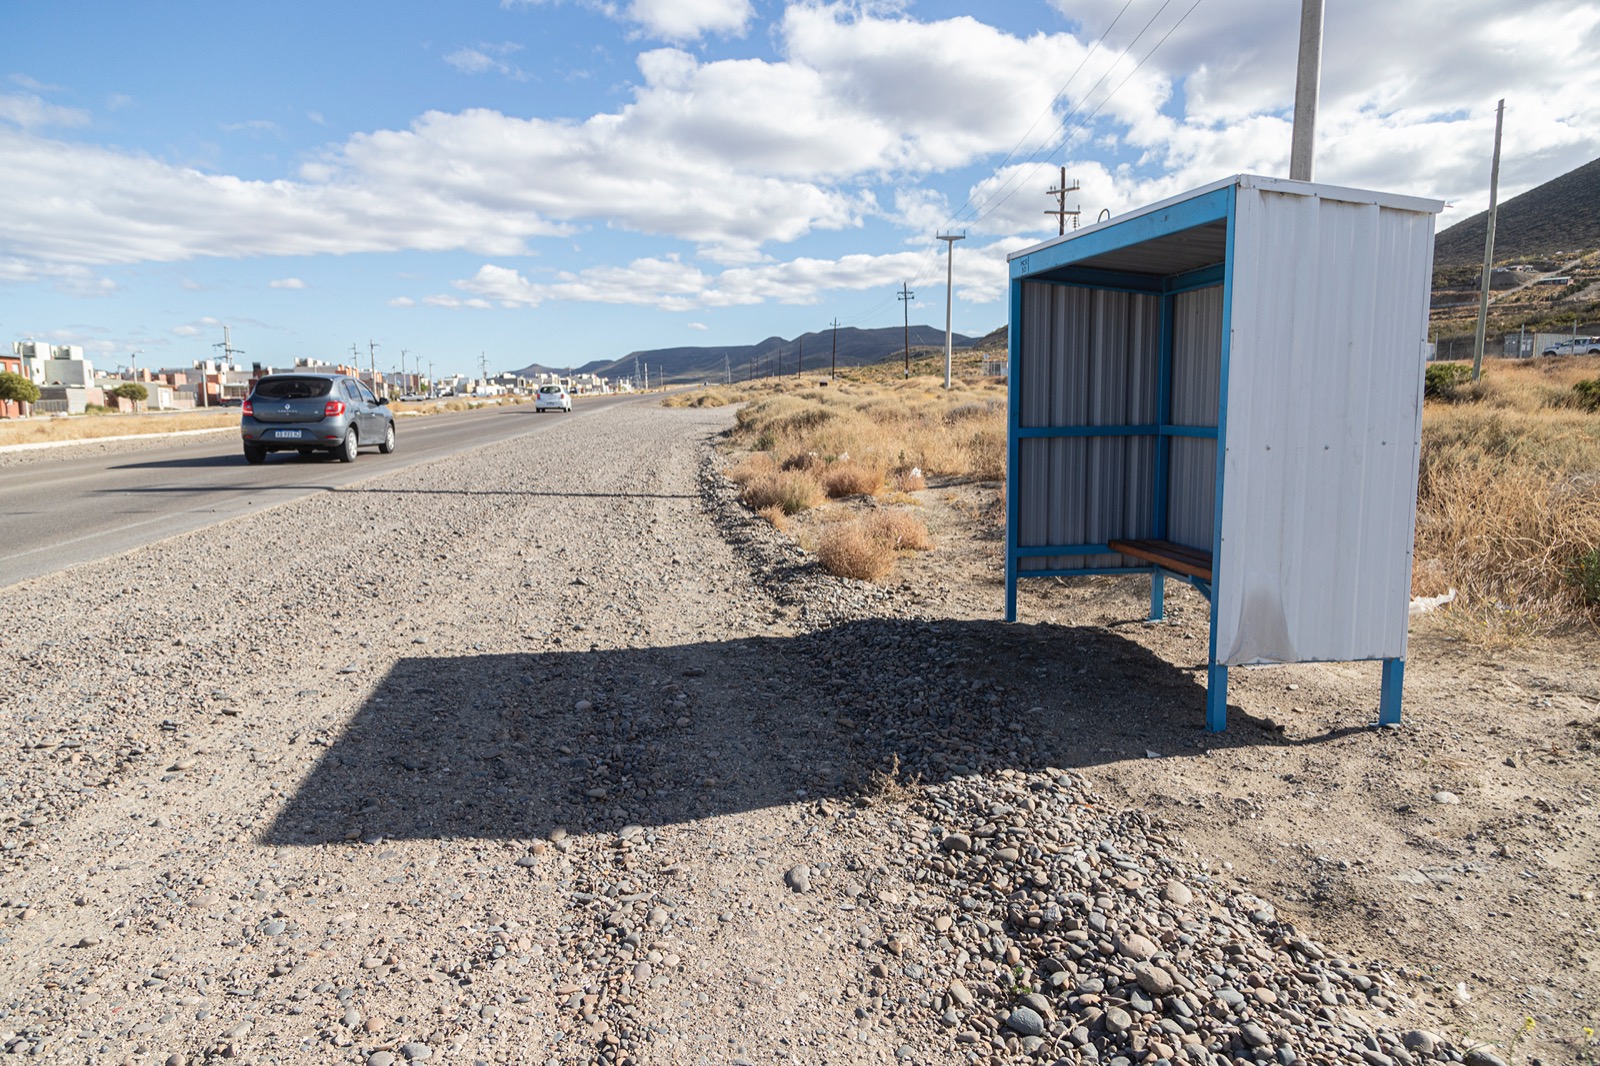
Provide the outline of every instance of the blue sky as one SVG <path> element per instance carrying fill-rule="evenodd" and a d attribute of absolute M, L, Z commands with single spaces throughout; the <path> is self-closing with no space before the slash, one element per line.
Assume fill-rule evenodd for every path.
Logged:
<path fill-rule="evenodd" d="M 656 347 L 744 343 L 842 325 L 898 326 L 902 281 L 916 291 L 912 321 L 944 324 L 944 230 L 966 231 L 955 251 L 955 329 L 977 335 L 1005 323 L 1005 254 L 1054 234 L 1046 191 L 1066 164 L 1086 220 L 1242 172 L 1286 173 L 1299 5 L 1286 0 L 1023 0 L 983 5 L 945 0 L 491 0 L 220 4 L 8 0 L 0 23 L 0 335 L 84 346 L 97 365 L 181 366 L 212 354 L 226 324 L 246 362 L 335 357 L 375 340 L 380 367 L 430 362 L 437 374 L 542 364 L 567 367 Z M 1316 179 L 1450 200 L 1441 226 L 1485 207 L 1495 99 L 1508 98 L 1503 199 L 1600 155 L 1600 10 L 1585 1 L 1421 3 L 1333 0 L 1328 4 Z"/>

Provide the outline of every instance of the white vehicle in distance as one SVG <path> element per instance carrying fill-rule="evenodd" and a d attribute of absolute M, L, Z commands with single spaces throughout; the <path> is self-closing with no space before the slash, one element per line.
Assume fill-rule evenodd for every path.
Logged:
<path fill-rule="evenodd" d="M 1594 337 L 1579 337 L 1555 344 L 1543 350 L 1542 355 L 1547 356 L 1558 356 L 1587 354 L 1592 355 L 1600 354 L 1600 338 Z"/>
<path fill-rule="evenodd" d="M 547 384 L 539 387 L 535 397 L 535 405 L 536 413 L 541 413 L 551 409 L 569 413 L 573 409 L 570 395 L 563 386 L 556 384 Z"/>

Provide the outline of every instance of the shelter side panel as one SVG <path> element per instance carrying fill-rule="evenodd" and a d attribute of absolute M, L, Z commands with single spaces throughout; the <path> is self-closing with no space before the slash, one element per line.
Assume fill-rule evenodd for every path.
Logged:
<path fill-rule="evenodd" d="M 1415 264 L 1430 253 L 1432 214 L 1313 196 L 1241 189 L 1238 208 L 1226 412 L 1222 536 L 1214 603 L 1218 661 L 1228 664 L 1404 657 L 1417 475 L 1421 344 L 1425 337 L 1428 280 Z"/>

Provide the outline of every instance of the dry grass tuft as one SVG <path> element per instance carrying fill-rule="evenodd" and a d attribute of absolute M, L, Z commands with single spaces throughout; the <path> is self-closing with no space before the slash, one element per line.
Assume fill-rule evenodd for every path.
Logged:
<path fill-rule="evenodd" d="M 869 772 L 864 792 L 869 799 L 893 803 L 907 803 L 914 799 L 921 782 L 920 774 L 906 774 L 902 771 L 897 753 L 894 753 L 884 767 L 874 769 Z"/>
<path fill-rule="evenodd" d="M 875 495 L 884 487 L 885 471 L 881 463 L 846 458 L 828 465 L 821 473 L 821 482 L 829 497 L 836 498 L 859 495 Z"/>
<path fill-rule="evenodd" d="M 788 518 L 781 506 L 775 504 L 758 510 L 758 514 L 779 532 L 787 532 L 789 525 Z"/>
<path fill-rule="evenodd" d="M 677 393 L 663 398 L 661 402 L 663 406 L 674 408 L 692 407 L 697 408 L 713 408 L 726 406 L 735 401 L 718 391 L 696 391 L 687 393 Z"/>
<path fill-rule="evenodd" d="M 1484 645 L 1512 644 L 1573 625 L 1600 621 L 1600 602 L 1586 577 L 1600 554 L 1600 418 L 1571 405 L 1572 388 L 1600 359 L 1495 363 L 1465 399 L 1458 393 L 1451 404 L 1429 404 L 1425 410 L 1416 537 L 1415 594 L 1436 594 L 1454 586 L 1460 593 L 1446 620 L 1462 637 Z"/>
<path fill-rule="evenodd" d="M 69 416 L 22 419 L 0 422 L 0 446 L 60 441 L 89 440 L 122 435 L 153 435 L 192 430 L 238 428 L 240 415 L 237 408 L 174 414 Z"/>
<path fill-rule="evenodd" d="M 726 475 L 733 483 L 743 486 L 756 478 L 769 476 L 779 469 L 777 463 L 770 454 L 763 452 L 753 452 L 726 471 Z"/>
<path fill-rule="evenodd" d="M 802 471 L 785 471 L 778 470 L 765 474 L 755 475 L 744 483 L 741 499 L 745 504 L 758 512 L 774 506 L 778 507 L 787 515 L 792 515 L 819 505 L 825 500 L 825 493 L 816 478 Z"/>
<path fill-rule="evenodd" d="M 873 582 L 879 582 L 892 571 L 896 559 L 894 547 L 869 533 L 864 524 L 858 521 L 835 523 L 822 533 L 816 552 L 819 562 L 827 572 L 835 576 Z"/>
<path fill-rule="evenodd" d="M 926 527 L 922 520 L 907 511 L 898 509 L 882 509 L 874 512 L 866 518 L 866 530 L 869 535 L 886 543 L 894 550 L 927 551 L 933 549 L 934 545 Z"/>
<path fill-rule="evenodd" d="M 910 493 L 924 490 L 927 486 L 926 480 L 921 470 L 914 467 L 910 469 L 898 471 L 894 476 L 893 483 L 896 490 L 903 493 Z"/>

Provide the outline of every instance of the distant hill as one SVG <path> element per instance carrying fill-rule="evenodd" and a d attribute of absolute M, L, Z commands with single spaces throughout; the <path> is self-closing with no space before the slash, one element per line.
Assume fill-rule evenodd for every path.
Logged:
<path fill-rule="evenodd" d="M 595 373 L 612 379 L 634 376 L 636 362 L 642 372 L 647 364 L 651 381 L 722 381 L 726 368 L 737 381 L 753 375 L 794 374 L 802 354 L 805 374 L 824 373 L 832 366 L 834 333 L 828 329 L 792 339 L 770 337 L 754 345 L 715 347 L 683 347 L 633 352 L 617 360 L 592 362 L 576 369 L 579 373 Z M 837 331 L 837 361 L 839 366 L 858 366 L 880 362 L 902 353 L 905 342 L 904 326 L 870 329 L 842 328 Z M 910 347 L 944 346 L 944 331 L 928 325 L 914 325 L 909 328 Z M 974 346 L 973 338 L 953 333 L 952 346 L 965 349 Z M 550 369 L 535 363 L 514 373 L 532 375 Z"/>
<path fill-rule="evenodd" d="M 1600 249 L 1600 158 L 1499 204 L 1497 214 L 1494 256 L 1497 263 L 1528 259 L 1547 259 L 1559 252 Z M 1487 228 L 1487 211 L 1464 220 L 1437 234 L 1435 245 L 1435 271 L 1447 271 L 1471 268 L 1475 274 L 1481 269 Z"/>

